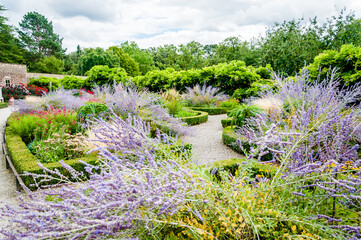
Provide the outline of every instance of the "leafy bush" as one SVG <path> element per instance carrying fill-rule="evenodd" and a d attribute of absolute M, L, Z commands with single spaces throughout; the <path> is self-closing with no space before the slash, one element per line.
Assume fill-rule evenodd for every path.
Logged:
<path fill-rule="evenodd" d="M 102 117 L 103 118 L 107 118 L 109 115 L 109 110 L 107 106 L 103 103 L 92 102 L 88 102 L 83 106 L 78 109 L 77 114 L 77 121 L 81 123 L 87 123 L 88 121 L 92 121 L 96 118 Z"/>
<path fill-rule="evenodd" d="M 239 106 L 239 101 L 237 99 L 231 98 L 230 99 L 226 99 L 228 100 L 218 102 L 218 106 L 222 108 L 224 108 L 228 110 L 231 110 Z"/>
<path fill-rule="evenodd" d="M 60 81 L 59 79 L 51 77 L 47 77 L 41 76 L 39 78 L 35 79 L 36 78 L 31 78 L 29 81 L 28 86 L 32 85 L 36 87 L 40 87 L 50 89 L 50 82 L 51 84 L 51 90 L 55 90 L 59 88 L 61 86 Z"/>
<path fill-rule="evenodd" d="M 60 82 L 64 89 L 80 89 L 85 87 L 85 79 L 79 77 L 73 76 L 63 76 L 65 77 L 61 79 Z"/>
<path fill-rule="evenodd" d="M 88 71 L 87 70 L 86 74 L 88 77 L 85 81 L 85 86 L 89 89 L 93 88 L 96 85 L 100 86 L 107 85 L 111 85 L 115 82 L 117 83 L 128 84 L 130 78 L 127 73 L 124 69 L 119 67 L 115 68 L 109 68 L 109 66 L 103 65 L 98 65 L 93 67 Z"/>
<path fill-rule="evenodd" d="M 228 115 L 228 116 L 232 118 L 232 124 L 237 126 L 242 127 L 247 119 L 249 119 L 255 116 L 263 111 L 264 110 L 256 106 L 252 105 L 245 104 L 241 104 L 240 106 L 232 110 Z"/>
<path fill-rule="evenodd" d="M 343 45 L 339 51 L 335 50 L 329 50 L 325 51 L 314 58 L 314 62 L 307 67 L 308 68 L 310 77 L 315 80 L 320 79 L 325 79 L 328 74 L 331 74 L 330 71 L 331 68 L 337 68 L 336 76 L 342 79 L 341 85 L 352 86 L 360 82 L 361 82 L 361 46 Z"/>

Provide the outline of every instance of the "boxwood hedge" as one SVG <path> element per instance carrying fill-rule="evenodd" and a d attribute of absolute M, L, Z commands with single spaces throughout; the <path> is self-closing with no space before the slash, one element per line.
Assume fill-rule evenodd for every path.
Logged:
<path fill-rule="evenodd" d="M 199 111 L 207 112 L 210 115 L 216 115 L 223 114 L 227 113 L 228 109 L 227 108 L 219 107 L 191 107 L 192 110 Z"/>
<path fill-rule="evenodd" d="M 207 112 L 197 111 L 195 112 L 199 113 L 195 116 L 185 117 L 179 118 L 184 122 L 185 122 L 189 125 L 195 125 L 203 123 L 208 121 L 208 114 Z"/>

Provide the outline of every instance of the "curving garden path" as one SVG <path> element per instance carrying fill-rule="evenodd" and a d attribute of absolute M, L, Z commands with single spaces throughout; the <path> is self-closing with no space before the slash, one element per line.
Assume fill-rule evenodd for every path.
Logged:
<path fill-rule="evenodd" d="M 18 201 L 16 195 L 17 197 L 17 194 L 15 176 L 10 169 L 6 169 L 6 165 L 4 153 L 3 154 L 2 149 L 1 147 L 0 154 L 0 207 L 2 207 L 6 205 L 16 205 Z M 3 133 L 4 129 L 7 119 L 11 113 L 12 112 L 10 107 L 0 109 L 0 142 L 2 145 L 3 139 Z M 3 224 L 4 219 L 0 219 L 0 224 Z"/>
<path fill-rule="evenodd" d="M 222 139 L 222 133 L 223 129 L 221 123 L 221 119 L 227 118 L 226 113 L 221 115 L 209 115 L 209 118 L 207 122 L 199 125 L 191 126 L 190 127 L 192 134 L 191 136 L 185 136 L 180 139 L 185 142 L 193 144 L 193 152 L 196 163 L 200 165 L 206 164 L 210 164 L 216 161 L 223 160 L 231 158 L 241 158 L 242 156 L 229 148 L 223 144 Z"/>

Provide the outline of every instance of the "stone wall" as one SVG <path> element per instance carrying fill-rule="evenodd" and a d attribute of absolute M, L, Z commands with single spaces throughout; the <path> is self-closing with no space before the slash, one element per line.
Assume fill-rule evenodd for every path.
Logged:
<path fill-rule="evenodd" d="M 51 77 L 59 79 L 65 78 L 63 77 L 67 75 L 54 74 L 40 73 L 27 73 L 26 75 L 26 79 L 28 83 L 30 79 L 33 78 L 37 79 L 38 78 L 42 76 L 47 77 Z M 84 79 L 87 77 L 83 76 L 76 76 Z"/>
<path fill-rule="evenodd" d="M 7 79 L 10 84 L 17 84 L 22 83 L 26 84 L 27 82 L 27 77 L 26 79 L 27 72 L 26 65 L 15 64 L 1 63 L 0 64 L 0 86 L 5 86 Z"/>

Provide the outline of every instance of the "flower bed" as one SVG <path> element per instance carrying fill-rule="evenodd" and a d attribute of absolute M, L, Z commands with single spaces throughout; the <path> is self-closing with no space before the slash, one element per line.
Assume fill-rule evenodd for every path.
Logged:
<path fill-rule="evenodd" d="M 203 123 L 208 121 L 208 114 L 207 112 L 197 111 L 196 110 L 197 114 L 196 116 L 185 117 L 179 118 L 184 122 L 185 122 L 189 125 L 195 125 Z"/>
<path fill-rule="evenodd" d="M 44 167 L 50 170 L 58 169 L 64 176 L 70 177 L 72 175 L 68 170 L 64 168 L 62 164 L 58 162 L 46 163 L 39 165 L 37 164 L 39 163 L 37 159 L 30 151 L 19 135 L 15 134 L 8 125 L 6 128 L 6 142 L 8 150 L 9 155 L 17 172 L 20 174 L 23 181 L 26 186 L 30 189 L 37 189 L 36 185 L 35 187 L 31 185 L 35 183 L 33 176 L 30 174 L 44 174 L 43 166 Z M 83 161 L 90 164 L 96 164 L 97 160 L 97 153 L 93 153 L 83 157 L 74 159 L 66 160 L 63 163 L 67 164 L 78 171 L 84 172 L 85 165 L 78 161 Z M 54 184 L 58 183 L 53 179 L 50 181 L 45 181 L 41 183 L 43 185 Z M 23 175 L 26 171 L 30 175 Z M 86 177 L 86 174 L 83 176 Z"/>

